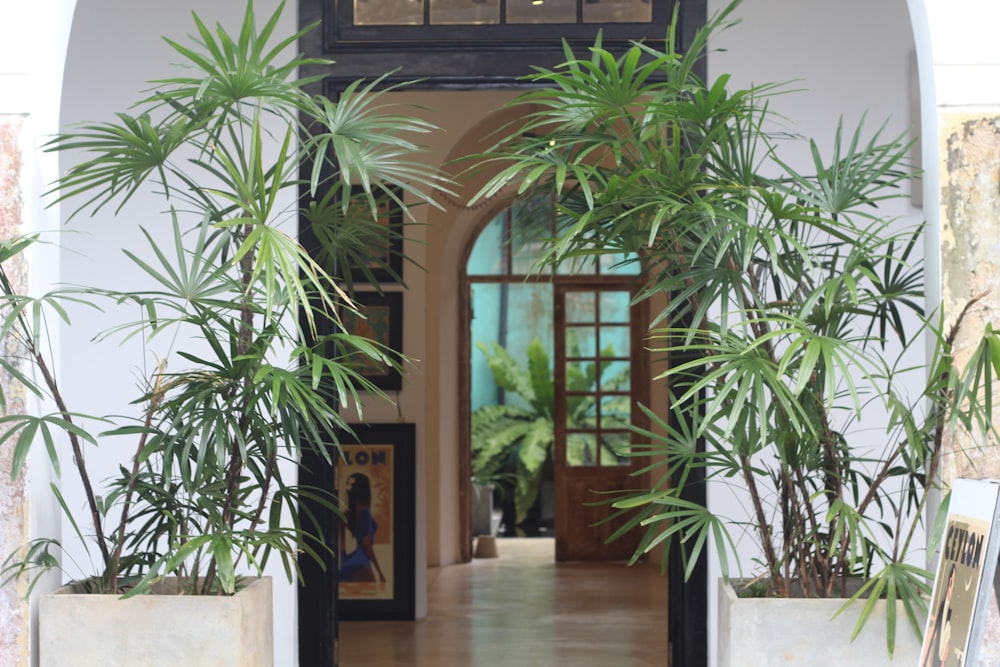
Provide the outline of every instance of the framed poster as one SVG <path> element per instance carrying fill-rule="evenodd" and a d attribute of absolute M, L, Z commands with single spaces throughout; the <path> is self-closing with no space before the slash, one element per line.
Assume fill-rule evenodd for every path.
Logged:
<path fill-rule="evenodd" d="M 990 621 L 996 626 L 998 617 L 997 562 L 1000 551 L 1000 483 L 992 480 L 959 479 L 953 481 L 941 551 L 925 629 L 919 667 L 958 667 L 968 664 L 976 664 L 984 630 Z"/>
<path fill-rule="evenodd" d="M 399 205 L 387 193 L 374 191 L 376 198 L 376 214 L 380 232 L 369 245 L 369 257 L 364 266 L 350 266 L 350 276 L 352 280 L 357 282 L 390 283 L 401 281 L 403 273 L 403 214 Z M 370 215 L 368 198 L 363 195 L 364 189 L 360 186 L 351 186 L 351 207 L 364 207 L 357 212 L 357 216 L 364 218 Z M 389 186 L 397 198 L 402 196 L 402 191 L 398 187 Z"/>
<path fill-rule="evenodd" d="M 390 424 L 350 425 L 355 435 L 342 434 L 341 454 L 331 472 L 343 518 L 339 527 L 339 547 L 335 565 L 341 620 L 411 620 L 415 618 L 415 474 L 415 430 L 413 424 L 394 423 Z"/>
<path fill-rule="evenodd" d="M 345 309 L 342 316 L 344 327 L 348 333 L 362 336 L 390 349 L 398 355 L 402 355 L 403 321 L 403 292 L 388 292 L 381 294 L 374 292 L 357 292 L 352 297 L 359 308 L 360 314 Z M 398 368 L 363 355 L 357 354 L 351 358 L 355 361 L 355 370 L 380 389 L 389 390 L 399 390 L 402 386 L 402 375 Z M 397 362 L 401 361 L 401 356 L 396 356 Z"/>

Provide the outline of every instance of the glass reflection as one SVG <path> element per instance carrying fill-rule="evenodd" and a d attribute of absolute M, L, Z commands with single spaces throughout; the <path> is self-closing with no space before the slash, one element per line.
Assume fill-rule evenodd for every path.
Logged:
<path fill-rule="evenodd" d="M 430 0 L 430 24 L 435 25 L 453 25 L 498 24 L 500 17 L 500 0 Z"/>
<path fill-rule="evenodd" d="M 571 433 L 567 435 L 566 454 L 566 461 L 569 466 L 577 467 L 598 465 L 597 442 L 596 435 L 592 434 L 578 433 Z"/>
<path fill-rule="evenodd" d="M 601 356 L 605 358 L 629 358 L 631 350 L 630 329 L 627 325 L 609 325 L 600 328 L 601 348 Z"/>
<path fill-rule="evenodd" d="M 628 22 L 643 23 L 650 23 L 652 19 L 652 5 L 651 0 L 583 0 L 583 22 L 588 23 L 624 23 Z"/>
<path fill-rule="evenodd" d="M 545 0 L 541 3 L 536 0 L 507 0 L 506 18 L 507 23 L 514 24 L 567 23 L 576 23 L 576 14 L 577 0 Z"/>
<path fill-rule="evenodd" d="M 628 391 L 630 388 L 630 363 L 626 360 L 620 360 L 611 362 L 603 362 L 600 366 L 601 387 L 608 391 Z"/>
<path fill-rule="evenodd" d="M 565 297 L 566 311 L 566 321 L 572 323 L 596 323 L 596 298 L 594 292 L 568 292 Z"/>
<path fill-rule="evenodd" d="M 603 396 L 600 401 L 601 405 L 600 426 L 601 429 L 627 429 L 630 424 L 630 398 L 627 396 Z"/>
<path fill-rule="evenodd" d="M 603 291 L 601 294 L 600 309 L 602 322 L 619 322 L 626 323 L 630 320 L 629 306 L 631 299 L 631 294 L 626 291 Z"/>
<path fill-rule="evenodd" d="M 354 0 L 354 25 L 423 25 L 423 0 Z"/>
<path fill-rule="evenodd" d="M 629 460 L 628 453 L 630 449 L 630 434 L 627 432 L 602 433 L 602 446 L 600 464 L 604 466 L 623 466 L 629 464 Z"/>
<path fill-rule="evenodd" d="M 592 359 L 598 357 L 597 340 L 593 326 L 566 326 L 566 354 L 567 358 L 580 357 Z"/>

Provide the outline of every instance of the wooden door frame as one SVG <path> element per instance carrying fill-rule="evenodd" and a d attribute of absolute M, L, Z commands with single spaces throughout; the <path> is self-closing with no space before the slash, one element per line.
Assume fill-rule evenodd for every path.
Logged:
<path fill-rule="evenodd" d="M 596 276 L 576 276 L 558 275 L 553 281 L 554 373 L 555 430 L 554 457 L 556 480 L 556 561 L 568 560 L 565 547 L 569 525 L 567 516 L 569 509 L 564 501 L 571 474 L 566 463 L 567 418 L 566 410 L 565 338 L 562 334 L 566 328 L 565 295 L 570 292 L 627 292 L 632 299 L 636 294 L 640 276 L 611 274 Z M 633 425 L 647 430 L 649 426 L 648 417 L 637 405 L 650 405 L 651 388 L 649 355 L 643 343 L 644 333 L 648 328 L 649 301 L 644 300 L 628 306 L 630 387 L 630 420 Z M 644 457 L 632 461 L 627 467 L 631 473 L 647 465 Z M 633 545 L 628 551 L 629 558 L 638 544 L 639 534 L 624 537 Z M 648 471 L 633 479 L 641 486 L 649 479 Z M 605 320 L 598 318 L 596 324 L 599 328 Z M 615 471 L 623 474 L 622 468 Z"/>

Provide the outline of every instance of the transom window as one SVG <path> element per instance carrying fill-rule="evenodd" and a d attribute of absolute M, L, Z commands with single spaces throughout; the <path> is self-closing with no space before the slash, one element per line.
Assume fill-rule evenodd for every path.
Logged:
<path fill-rule="evenodd" d="M 467 266 L 468 276 L 517 276 L 522 277 L 534 273 L 547 274 L 553 271 L 544 268 L 546 255 L 551 249 L 546 242 L 554 237 L 558 221 L 555 209 L 549 197 L 535 197 L 517 201 L 490 221 L 477 238 Z M 640 267 L 634 256 L 603 254 L 596 257 L 582 257 L 564 261 L 558 265 L 558 275 L 619 275 L 638 275 Z"/>
<path fill-rule="evenodd" d="M 676 0 L 326 0 L 328 14 L 333 20 L 324 20 L 324 45 L 327 52 L 346 50 L 386 51 L 439 50 L 443 48 L 480 52 L 510 51 L 512 55 L 526 46 L 553 50 L 561 55 L 561 39 L 580 45 L 591 44 L 600 29 L 606 44 L 624 44 L 631 40 L 663 39 Z"/>
<path fill-rule="evenodd" d="M 652 0 L 353 0 L 354 25 L 447 25 L 619 23 L 651 23 L 653 18 Z"/>

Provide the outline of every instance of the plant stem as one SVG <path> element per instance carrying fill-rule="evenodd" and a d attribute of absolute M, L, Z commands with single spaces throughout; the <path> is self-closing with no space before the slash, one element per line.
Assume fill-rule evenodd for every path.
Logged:
<path fill-rule="evenodd" d="M 78 435 L 70 429 L 65 429 L 70 441 L 73 454 L 73 460 L 80 476 L 95 532 L 95 538 L 101 553 L 105 569 L 110 565 L 111 557 L 106 542 L 96 496 L 87 470 L 82 446 Z M 23 331 L 25 343 L 37 366 L 62 418 L 72 424 L 74 422 L 61 393 L 58 383 L 49 368 L 41 351 L 37 349 L 29 326 L 22 311 L 18 316 L 19 324 Z"/>
<path fill-rule="evenodd" d="M 148 440 L 149 429 L 152 423 L 153 415 L 163 396 L 161 384 L 165 362 L 161 361 L 156 377 L 144 420 L 144 430 L 140 437 L 132 462 L 127 491 L 125 496 L 115 543 L 115 548 L 107 568 L 106 580 L 106 586 L 113 595 L 118 593 L 118 576 L 122 550 L 124 545 L 126 528 L 139 471 L 142 453 Z"/>

